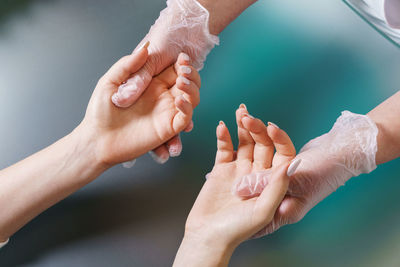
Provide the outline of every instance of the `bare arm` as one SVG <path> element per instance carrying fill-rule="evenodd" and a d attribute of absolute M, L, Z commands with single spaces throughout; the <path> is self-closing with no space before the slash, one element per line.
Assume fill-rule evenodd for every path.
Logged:
<path fill-rule="evenodd" d="M 258 0 L 216 0 L 218 1 L 212 0 L 199 0 L 199 3 L 203 5 L 210 13 L 209 26 L 210 33 L 216 35 L 220 34 L 230 23 L 234 20 L 245 10 L 251 5 L 255 3 Z"/>
<path fill-rule="evenodd" d="M 4 241 L 24 225 L 40 213 L 93 180 L 106 169 L 94 158 L 93 148 L 94 140 L 87 136 L 84 131 L 74 131 L 74 132 L 45 149 L 10 167 L 0 171 L 1 190 L 0 195 L 0 242 Z"/>
<path fill-rule="evenodd" d="M 377 136 L 378 150 L 376 156 L 376 163 L 379 165 L 397 158 L 400 157 L 400 92 L 398 92 L 392 96 L 368 113 L 368 115 L 376 124 L 379 130 L 378 137 Z"/>

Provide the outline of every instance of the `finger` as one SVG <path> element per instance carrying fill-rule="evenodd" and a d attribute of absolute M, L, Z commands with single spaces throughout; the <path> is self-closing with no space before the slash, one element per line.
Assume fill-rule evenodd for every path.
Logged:
<path fill-rule="evenodd" d="M 185 128 L 184 132 L 191 132 L 193 130 L 194 126 L 193 120 L 191 120 L 190 124 Z"/>
<path fill-rule="evenodd" d="M 261 170 L 266 169 L 271 167 L 273 157 L 274 153 L 274 146 L 272 141 L 268 135 L 267 127 L 261 120 L 253 118 L 252 116 L 245 114 L 242 120 L 243 125 L 245 129 L 249 131 L 250 134 L 255 142 L 254 150 L 253 155 L 254 160 L 253 163 L 255 170 Z"/>
<path fill-rule="evenodd" d="M 201 86 L 201 79 L 200 75 L 196 69 L 192 66 L 191 66 L 189 61 L 186 59 L 190 57 L 182 52 L 178 57 L 178 59 L 175 65 L 174 64 L 175 70 L 178 76 L 182 76 L 194 82 L 197 86 L 199 89 Z"/>
<path fill-rule="evenodd" d="M 248 131 L 244 127 L 242 123 L 242 119 L 244 115 L 249 113 L 248 112 L 246 106 L 242 103 L 238 109 L 237 108 L 236 115 L 236 120 L 238 128 L 238 136 L 239 142 L 237 154 L 237 159 L 240 160 L 248 160 L 251 162 L 253 161 L 253 157 L 254 145 L 255 143 L 252 137 Z"/>
<path fill-rule="evenodd" d="M 149 154 L 155 162 L 160 163 L 158 164 L 163 164 L 167 162 L 169 158 L 169 152 L 166 146 L 164 144 L 149 152 Z"/>
<path fill-rule="evenodd" d="M 180 135 L 177 135 L 174 137 L 165 144 L 167 145 L 170 157 L 177 157 L 181 154 L 183 146 L 181 140 Z"/>
<path fill-rule="evenodd" d="M 177 88 L 185 93 L 185 98 L 191 103 L 193 107 L 195 107 L 199 104 L 200 100 L 200 94 L 199 89 L 196 84 L 195 84 L 186 78 L 182 76 L 179 76 L 176 81 L 176 86 Z"/>
<path fill-rule="evenodd" d="M 275 147 L 276 151 L 276 153 L 273 159 L 273 166 L 278 166 L 284 162 L 292 160 L 296 155 L 296 150 L 290 138 L 287 134 L 286 132 L 279 128 L 276 124 L 270 122 L 269 121 L 267 131 L 268 129 L 268 134 L 270 137 Z"/>
<path fill-rule="evenodd" d="M 151 82 L 153 75 L 146 66 L 144 67 L 137 72 L 129 79 L 123 84 L 119 87 L 117 92 L 113 94 L 112 98 L 112 102 L 118 107 L 125 108 L 129 107 L 136 102 L 136 101 L 142 94 Z"/>
<path fill-rule="evenodd" d="M 160 81 L 161 83 L 166 84 L 167 87 L 170 88 L 174 86 L 176 82 L 177 78 L 177 74 L 175 71 L 174 65 L 173 67 L 171 64 L 171 66 L 162 71 L 160 74 L 155 77 L 155 79 Z"/>
<path fill-rule="evenodd" d="M 147 46 L 148 48 L 149 43 L 148 42 L 143 48 L 138 50 L 137 52 L 122 58 L 113 65 L 107 72 L 103 77 L 107 81 L 112 83 L 118 86 L 127 81 L 127 80 L 132 74 L 136 72 L 143 67 L 147 60 L 148 56 L 148 51 Z"/>
<path fill-rule="evenodd" d="M 216 132 L 217 138 L 217 152 L 216 157 L 215 164 L 226 163 L 230 162 L 234 160 L 234 150 L 231 137 L 228 129 L 223 121 L 220 121 L 219 126 L 218 124 Z"/>
<path fill-rule="evenodd" d="M 272 221 L 274 217 L 276 211 L 286 194 L 289 184 L 289 177 L 287 174 L 287 170 L 289 166 L 289 162 L 278 167 L 272 172 L 271 177 L 267 185 L 261 194 L 258 198 L 256 202 L 255 211 L 255 217 L 256 221 L 264 227 Z"/>
<path fill-rule="evenodd" d="M 173 120 L 173 128 L 177 134 L 182 131 L 183 131 L 190 122 L 192 118 L 193 110 L 192 104 L 187 101 L 181 94 L 180 96 L 176 97 L 175 100 L 175 104 L 178 110 L 178 112 L 175 116 Z"/>

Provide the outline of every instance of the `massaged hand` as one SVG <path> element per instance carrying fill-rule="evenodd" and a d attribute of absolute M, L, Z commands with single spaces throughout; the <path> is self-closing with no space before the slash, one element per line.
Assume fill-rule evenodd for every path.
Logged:
<path fill-rule="evenodd" d="M 110 100 L 112 95 L 118 90 L 118 86 L 134 73 L 138 71 L 146 62 L 149 54 L 146 47 L 118 61 L 100 80 L 90 100 L 84 120 L 79 127 L 91 132 L 96 138 L 96 154 L 105 164 L 112 165 L 131 160 L 159 146 L 183 130 L 191 121 L 193 110 L 199 103 L 199 97 L 200 77 L 197 71 L 189 65 L 184 55 L 179 56 L 176 64 L 171 66 L 152 79 L 145 93 L 137 100 L 135 104 L 125 109 L 121 109 L 112 104 Z"/>
<path fill-rule="evenodd" d="M 138 46 L 141 47 L 145 42 L 150 41 L 149 54 L 149 58 L 143 67 L 136 73 L 130 77 L 125 84 L 121 85 L 113 95 L 112 100 L 115 105 L 122 108 L 128 107 L 136 101 L 149 85 L 152 78 L 166 68 L 175 62 L 180 52 L 183 52 L 187 54 L 186 60 L 189 61 L 189 57 L 195 69 L 200 70 L 202 67 L 207 55 L 210 51 L 218 42 L 218 37 L 210 34 L 208 28 L 208 11 L 201 6 L 196 0 L 167 0 L 167 7 L 161 13 L 159 17 L 146 36 Z M 164 145 L 156 149 L 154 156 L 162 163 L 168 160 L 168 156 L 178 156 L 182 149 L 182 145 L 178 135 Z M 189 122 L 185 127 L 185 131 L 190 131 L 193 127 L 193 123 Z"/>
<path fill-rule="evenodd" d="M 214 167 L 211 173 L 207 175 L 207 179 L 187 219 L 184 238 L 175 261 L 175 266 L 215 266 L 226 265 L 232 252 L 238 245 L 258 232 L 271 222 L 276 209 L 284 197 L 289 183 L 290 171 L 294 171 L 298 163 L 291 165 L 295 167 L 288 171 L 289 164 L 294 155 L 286 156 L 277 152 L 274 157 L 274 146 L 278 151 L 287 150 L 294 154 L 294 148 L 290 139 L 284 131 L 272 125 L 267 127 L 261 120 L 251 117 L 243 104 L 236 112 L 238 130 L 239 144 L 237 152 L 234 151 L 231 138 L 226 126 L 222 121 L 217 128 L 217 143 L 218 149 Z M 249 199 L 243 199 L 233 194 L 232 187 L 236 184 L 237 178 L 249 173 L 270 169 L 272 164 L 271 179 L 259 196 Z"/>
<path fill-rule="evenodd" d="M 257 234 L 258 237 L 274 232 L 283 225 L 296 223 L 304 217 L 307 212 L 326 197 L 336 190 L 352 177 L 371 172 L 376 168 L 375 157 L 377 149 L 377 138 L 378 130 L 374 122 L 367 116 L 354 114 L 346 111 L 338 119 L 330 132 L 311 141 L 304 146 L 296 158 L 301 159 L 301 165 L 297 170 L 291 179 L 288 192 L 277 211 L 272 222 L 264 229 Z M 244 198 L 251 197 L 258 194 L 268 183 L 271 178 L 269 173 L 258 173 L 258 175 L 252 174 L 242 178 L 240 189 L 236 190 L 238 195 Z"/>

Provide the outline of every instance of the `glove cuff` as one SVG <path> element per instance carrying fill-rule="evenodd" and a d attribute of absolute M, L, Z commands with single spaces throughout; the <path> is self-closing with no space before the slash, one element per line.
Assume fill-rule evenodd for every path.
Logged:
<path fill-rule="evenodd" d="M 366 115 L 355 114 L 348 111 L 343 111 L 341 116 L 337 120 L 328 135 L 330 136 L 330 149 L 333 155 L 340 155 L 339 160 L 353 176 L 357 176 L 363 173 L 369 173 L 376 169 L 376 163 L 377 141 L 378 129 L 375 123 Z"/>
<path fill-rule="evenodd" d="M 198 70 L 202 69 L 207 56 L 212 49 L 217 45 L 219 45 L 219 37 L 211 34 L 209 31 L 209 18 L 210 16 L 208 10 L 195 0 L 167 0 L 167 6 L 169 6 L 160 13 L 160 23 L 168 23 L 169 42 L 170 42 L 177 46 L 180 50 L 189 54 L 193 60 L 192 65 Z"/>

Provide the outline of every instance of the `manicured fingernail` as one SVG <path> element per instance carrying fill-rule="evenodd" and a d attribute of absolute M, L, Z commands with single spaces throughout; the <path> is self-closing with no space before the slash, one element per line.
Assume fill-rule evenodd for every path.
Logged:
<path fill-rule="evenodd" d="M 255 118 L 251 115 L 249 114 L 243 114 L 243 117 L 247 117 L 253 119 Z"/>
<path fill-rule="evenodd" d="M 278 127 L 275 123 L 269 122 L 268 121 L 268 125 L 274 127 L 278 129 L 280 129 L 279 126 Z"/>
<path fill-rule="evenodd" d="M 219 121 L 219 126 L 225 126 L 225 123 L 223 121 Z"/>
<path fill-rule="evenodd" d="M 128 169 L 133 167 L 135 165 L 136 161 L 136 159 L 131 161 L 125 162 L 121 165 L 125 168 L 129 168 Z"/>
<path fill-rule="evenodd" d="M 145 49 L 147 49 L 149 47 L 150 43 L 150 41 L 148 41 L 142 45 L 139 50 L 139 51 Z"/>
<path fill-rule="evenodd" d="M 115 93 L 112 95 L 112 101 L 115 105 L 119 106 L 118 95 L 119 94 Z"/>
<path fill-rule="evenodd" d="M 173 145 L 168 148 L 169 152 L 169 155 L 172 157 L 176 157 L 180 156 L 180 155 L 182 151 L 182 146 L 178 145 Z"/>
<path fill-rule="evenodd" d="M 181 55 L 182 59 L 186 61 L 190 61 L 190 59 L 189 55 L 185 54 L 187 53 L 182 53 Z"/>
<path fill-rule="evenodd" d="M 179 80 L 180 78 L 184 84 L 189 85 L 190 85 L 190 80 L 189 80 L 186 78 L 182 76 L 179 76 Z"/>
<path fill-rule="evenodd" d="M 295 159 L 291 162 L 291 163 L 287 171 L 287 176 L 289 176 L 289 177 L 293 175 L 297 169 L 300 164 L 302 160 L 299 158 Z"/>
<path fill-rule="evenodd" d="M 190 103 L 189 102 L 183 95 L 181 95 L 177 97 L 182 101 L 186 103 Z"/>
<path fill-rule="evenodd" d="M 239 108 L 243 108 L 247 110 L 247 109 L 246 105 L 242 103 L 243 104 L 240 104 Z"/>
<path fill-rule="evenodd" d="M 152 151 L 150 151 L 149 154 L 153 159 L 153 160 L 159 164 L 163 164 L 167 162 L 169 158 L 169 156 L 165 157 L 160 157 L 155 153 Z"/>
<path fill-rule="evenodd" d="M 182 73 L 186 74 L 190 74 L 192 71 L 190 67 L 186 66 L 181 66 L 180 69 Z"/>
<path fill-rule="evenodd" d="M 187 132 L 191 132 L 193 130 L 194 126 L 194 124 L 192 120 L 190 123 L 184 131 Z"/>

